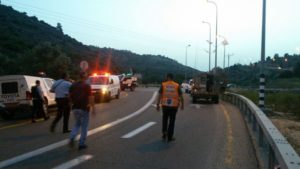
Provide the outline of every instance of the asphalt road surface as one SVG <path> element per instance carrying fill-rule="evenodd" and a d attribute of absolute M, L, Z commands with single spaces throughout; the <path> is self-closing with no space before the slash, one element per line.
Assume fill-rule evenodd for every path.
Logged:
<path fill-rule="evenodd" d="M 92 168 L 107 169 L 222 169 L 256 169 L 258 166 L 253 147 L 245 125 L 241 115 L 237 109 L 231 105 L 222 101 L 218 104 L 203 103 L 195 104 L 191 104 L 191 99 L 188 95 L 184 94 L 185 102 L 185 109 L 178 111 L 175 127 L 175 133 L 176 141 L 169 143 L 163 142 L 161 138 L 161 112 L 156 111 L 153 100 L 156 100 L 155 88 L 138 88 L 135 92 L 126 91 L 121 93 L 120 99 L 115 99 L 108 103 L 101 103 L 96 105 L 96 116 L 90 116 L 89 134 L 87 141 L 88 148 L 84 150 L 78 151 L 76 147 L 72 149 L 67 146 L 69 134 L 62 134 L 62 121 L 60 121 L 55 133 L 50 133 L 49 127 L 53 118 L 45 122 L 43 121 L 33 124 L 25 121 L 19 122 L 7 123 L 0 125 L 0 168 L 10 168 L 17 169 L 21 168 L 32 169 L 45 169 L 49 168 L 62 169 L 73 168 L 88 169 Z M 73 118 L 71 115 L 70 129 L 73 123 Z"/>

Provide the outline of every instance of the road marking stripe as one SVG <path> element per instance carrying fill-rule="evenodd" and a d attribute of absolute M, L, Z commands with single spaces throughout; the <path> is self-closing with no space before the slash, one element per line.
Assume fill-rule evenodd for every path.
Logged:
<path fill-rule="evenodd" d="M 125 135 L 120 138 L 130 138 L 140 133 L 150 127 L 156 124 L 156 122 L 149 122 L 144 125 L 140 127 Z"/>
<path fill-rule="evenodd" d="M 0 127 L 0 130 L 4 130 L 5 129 L 17 127 L 25 125 L 32 123 L 31 121 L 27 121 L 23 122 L 15 124 L 2 127 Z"/>
<path fill-rule="evenodd" d="M 195 109 L 200 109 L 201 107 L 201 105 L 197 104 L 191 104 L 188 106 L 193 107 L 197 108 Z"/>
<path fill-rule="evenodd" d="M 91 155 L 84 155 L 80 156 L 74 159 L 62 164 L 58 166 L 53 168 L 54 169 L 69 169 L 80 164 L 81 163 L 82 163 L 93 158 L 93 156 Z"/>
<path fill-rule="evenodd" d="M 225 160 L 225 164 L 232 165 L 233 161 L 233 136 L 232 125 L 231 120 L 229 114 L 227 110 L 223 104 L 221 104 L 221 108 L 222 108 L 226 119 L 227 125 L 226 141 L 227 153 Z"/>
<path fill-rule="evenodd" d="M 150 105 L 153 106 L 155 108 L 158 106 L 155 104 Z"/>
<path fill-rule="evenodd" d="M 3 168 L 19 162 L 33 157 L 44 153 L 55 149 L 63 146 L 67 145 L 69 141 L 69 139 L 65 139 L 56 143 L 43 147 L 33 151 L 8 159 L 0 162 L 0 168 Z M 109 128 L 114 126 L 127 120 L 136 116 L 140 114 L 144 111 L 149 107 L 150 107 L 153 102 L 156 98 L 157 94 L 157 92 L 155 92 L 152 97 L 148 102 L 148 103 L 141 108 L 135 112 L 129 115 L 117 120 L 99 127 L 91 130 L 88 132 L 88 136 L 92 135 Z M 79 137 L 79 134 L 76 139 L 77 141 Z"/>
<path fill-rule="evenodd" d="M 14 124 L 1 127 L 0 126 L 0 130 L 2 130 L 10 128 L 18 127 L 23 126 L 29 124 L 31 124 L 33 122 L 30 120 L 26 121 L 25 121 L 18 123 Z M 40 118 L 35 120 L 37 121 L 35 122 L 40 122 L 44 121 L 44 118 Z M 48 116 L 51 117 L 48 119 L 52 119 L 52 116 Z"/>

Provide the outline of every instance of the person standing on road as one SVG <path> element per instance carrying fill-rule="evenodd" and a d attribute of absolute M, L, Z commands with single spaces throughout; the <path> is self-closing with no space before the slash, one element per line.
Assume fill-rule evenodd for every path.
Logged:
<path fill-rule="evenodd" d="M 40 81 L 38 80 L 36 80 L 35 84 L 37 85 L 33 86 L 32 85 L 31 92 L 33 100 L 32 120 L 32 123 L 35 123 L 36 121 L 35 119 L 37 115 L 41 113 L 43 116 L 45 121 L 49 119 L 49 116 L 47 116 L 47 113 L 45 109 L 44 108 L 44 104 L 46 103 L 44 97 L 43 92 L 40 86 Z"/>
<path fill-rule="evenodd" d="M 74 115 L 75 119 L 75 124 L 71 131 L 70 138 L 69 146 L 72 147 L 74 146 L 74 141 L 79 130 L 81 127 L 81 132 L 78 149 L 80 150 L 83 149 L 87 148 L 87 146 L 85 142 L 87 135 L 88 126 L 89 118 L 89 112 L 91 111 L 93 115 L 95 115 L 94 98 L 91 92 L 91 88 L 90 85 L 85 82 L 87 78 L 87 74 L 85 72 L 81 72 L 80 75 L 80 80 L 77 82 L 73 83 L 71 87 L 70 88 L 70 96 L 72 104 L 72 111 Z"/>
<path fill-rule="evenodd" d="M 52 86 L 50 91 L 51 91 L 55 93 L 55 99 L 57 107 L 57 113 L 55 118 L 50 127 L 50 131 L 53 132 L 55 131 L 55 128 L 57 124 L 63 115 L 63 133 L 69 133 L 70 131 L 68 128 L 68 127 L 70 112 L 71 106 L 70 108 L 69 91 L 70 87 L 72 84 L 69 80 L 69 76 L 67 73 L 63 73 L 61 79 L 57 80 Z"/>
<path fill-rule="evenodd" d="M 173 138 L 176 115 L 179 106 L 181 106 L 181 110 L 185 109 L 184 108 L 184 102 L 181 89 L 179 84 L 173 81 L 173 74 L 169 73 L 168 75 L 167 73 L 167 81 L 163 82 L 159 90 L 159 94 L 157 100 L 157 111 L 161 110 L 160 109 L 160 105 L 162 105 L 163 116 L 162 119 L 162 136 L 163 140 L 170 142 L 175 140 L 174 136 Z"/>

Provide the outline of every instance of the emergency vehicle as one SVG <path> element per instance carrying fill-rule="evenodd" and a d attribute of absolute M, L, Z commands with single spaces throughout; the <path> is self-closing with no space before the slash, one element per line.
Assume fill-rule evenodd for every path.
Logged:
<path fill-rule="evenodd" d="M 109 73 L 99 74 L 99 75 L 95 73 L 93 75 L 88 77 L 87 83 L 90 84 L 92 91 L 93 96 L 94 94 L 95 102 L 98 103 L 101 101 L 105 101 L 108 102 L 113 98 L 119 99 L 120 95 L 120 81 L 118 76 L 116 75 L 110 75 Z"/>
<path fill-rule="evenodd" d="M 15 112 L 19 111 L 20 113 L 24 113 L 30 111 L 33 104 L 32 101 L 31 91 L 31 87 L 35 85 L 36 80 L 40 80 L 40 85 L 43 92 L 44 98 L 46 102 L 46 107 L 51 105 L 55 105 L 55 94 L 50 92 L 51 87 L 54 82 L 54 80 L 50 78 L 22 75 L 8 75 L 6 76 L 0 76 L 0 105 L 1 115 L 5 118 L 10 118 L 14 116 Z"/>

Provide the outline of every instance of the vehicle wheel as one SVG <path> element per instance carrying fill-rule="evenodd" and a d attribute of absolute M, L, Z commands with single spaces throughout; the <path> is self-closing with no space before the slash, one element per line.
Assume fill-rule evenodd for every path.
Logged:
<path fill-rule="evenodd" d="M 101 101 L 101 97 L 99 95 L 95 95 L 94 98 L 95 103 L 100 103 Z"/>
<path fill-rule="evenodd" d="M 195 97 L 192 98 L 192 103 L 197 103 L 197 98 Z"/>
<path fill-rule="evenodd" d="M 106 96 L 105 100 L 108 104 L 111 100 L 111 93 L 110 93 Z"/>
<path fill-rule="evenodd" d="M 130 91 L 134 91 L 135 89 L 134 85 L 133 87 L 132 85 L 130 88 Z"/>
<path fill-rule="evenodd" d="M 212 99 L 215 104 L 218 104 L 219 102 L 219 96 L 214 96 L 213 99 Z"/>
<path fill-rule="evenodd" d="M 116 99 L 119 99 L 120 97 L 120 90 L 118 90 L 118 92 L 116 96 Z"/>

